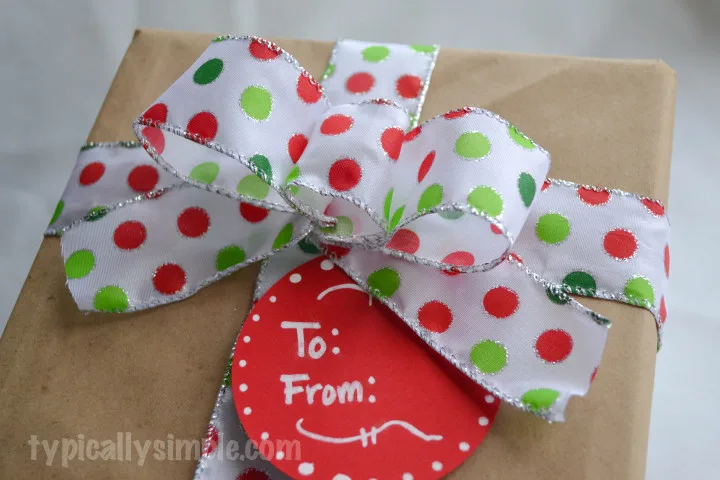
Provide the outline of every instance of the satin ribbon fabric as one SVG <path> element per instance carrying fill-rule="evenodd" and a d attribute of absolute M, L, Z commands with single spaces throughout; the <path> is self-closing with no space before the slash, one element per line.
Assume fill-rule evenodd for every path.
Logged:
<path fill-rule="evenodd" d="M 570 298 L 568 293 L 607 298 L 649 308 L 663 324 L 669 259 L 667 219 L 661 203 L 622 191 L 545 179 L 550 166 L 550 154 L 507 121 L 485 109 L 463 108 L 440 115 L 414 128 L 438 50 L 394 45 L 381 60 L 361 42 L 349 42 L 338 54 L 357 59 L 332 63 L 324 75 L 330 97 L 289 54 L 265 40 L 249 37 L 220 37 L 133 125 L 148 155 L 134 144 L 101 145 L 83 150 L 51 229 L 60 232 L 69 287 L 80 309 L 120 312 L 137 310 L 177 301 L 253 262 L 273 258 L 265 267 L 259 291 L 319 247 L 361 286 L 396 312 L 424 341 L 459 369 L 504 401 L 551 420 L 561 420 L 569 397 L 586 393 L 602 356 L 609 321 Z M 352 72 L 352 60 L 388 67 L 375 72 Z M 402 64 L 414 71 L 398 77 Z"/>

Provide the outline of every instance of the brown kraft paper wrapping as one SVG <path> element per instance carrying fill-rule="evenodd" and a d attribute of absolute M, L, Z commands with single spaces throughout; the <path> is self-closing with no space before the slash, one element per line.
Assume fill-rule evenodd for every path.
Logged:
<path fill-rule="evenodd" d="M 50 467 L 42 446 L 37 446 L 36 459 L 32 460 L 31 437 L 51 442 L 65 438 L 116 439 L 119 432 L 131 432 L 132 440 L 203 439 L 231 346 L 249 306 L 257 268 L 249 267 L 203 290 L 187 300 L 143 312 L 115 315 L 79 312 L 66 287 L 58 238 L 44 239 L 0 343 L 0 479 L 74 478 L 125 479 L 192 478 L 195 460 L 158 461 L 150 455 L 141 467 L 135 454 L 131 460 L 71 460 L 65 468 L 60 463 L 61 444 Z M 587 184 L 611 186 L 667 201 L 676 79 L 673 70 L 661 61 L 628 61 L 587 59 L 441 49 L 423 110 L 423 120 L 461 106 L 481 106 L 504 116 L 552 153 L 551 176 Z M 613 320 L 603 362 L 588 396 L 571 400 L 565 423 L 552 424 L 504 405 L 485 441 L 466 463 L 449 476 L 455 479 L 644 479 L 656 350 L 655 322 L 648 311 L 621 304 L 584 298 L 579 301 Z M 208 45 L 213 35 L 141 30 L 136 35 L 116 75 L 88 141 L 135 140 L 130 123 L 182 74 Z M 292 54 L 318 79 L 328 60 L 332 44 L 327 42 L 280 40 L 276 42 Z"/>

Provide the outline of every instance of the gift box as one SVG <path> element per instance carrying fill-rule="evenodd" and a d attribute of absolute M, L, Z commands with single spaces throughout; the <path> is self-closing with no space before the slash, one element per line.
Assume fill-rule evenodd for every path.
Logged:
<path fill-rule="evenodd" d="M 197 465 L 196 458 L 160 459 L 150 456 L 142 462 L 129 453 L 133 440 L 203 439 L 231 348 L 251 304 L 257 267 L 246 267 L 181 302 L 123 315 L 80 312 L 68 291 L 58 238 L 45 238 L 0 342 L 1 408 L 0 448 L 7 453 L 0 461 L 2 478 L 192 478 Z M 503 116 L 552 153 L 551 177 L 622 189 L 666 201 L 674 114 L 675 74 L 664 62 L 587 59 L 441 49 L 430 81 L 420 121 L 466 105 L 479 105 Z M 448 478 L 644 478 L 657 338 L 656 323 L 648 310 L 602 300 L 582 298 L 582 304 L 613 320 L 602 364 L 588 396 L 570 402 L 566 422 L 552 424 L 506 405 L 501 407 L 490 431 L 475 453 Z M 214 36 L 139 29 L 123 61 L 89 137 L 89 142 L 133 141 L 132 121 L 194 63 Z M 277 39 L 277 44 L 291 53 L 316 79 L 321 77 L 333 47 L 332 43 Z M 63 464 L 59 458 L 64 448 L 72 448 L 68 438 L 77 444 L 88 439 L 115 439 L 126 448 L 108 461 L 74 458 Z M 56 439 L 56 458 L 50 462 L 43 440 L 50 448 Z"/>

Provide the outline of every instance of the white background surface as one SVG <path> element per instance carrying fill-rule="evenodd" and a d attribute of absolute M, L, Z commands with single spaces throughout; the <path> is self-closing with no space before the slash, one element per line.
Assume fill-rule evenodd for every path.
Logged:
<path fill-rule="evenodd" d="M 321 0 L 289 1 L 255 0 L 0 0 L 0 259 L 0 332 L 3 328 L 42 239 L 41 234 L 64 187 L 80 146 L 84 141 L 136 26 L 226 33 L 333 40 L 339 37 L 407 43 L 437 43 L 449 47 L 623 58 L 661 58 L 677 71 L 679 84 L 669 210 L 673 228 L 671 292 L 665 346 L 658 359 L 647 473 L 647 479 L 694 479 L 717 478 L 720 415 L 715 404 L 720 395 L 719 354 L 714 351 L 720 338 L 720 323 L 710 289 L 719 283 L 720 257 L 715 248 L 720 242 L 718 187 L 720 179 L 720 146 L 718 114 L 720 99 L 720 0 L 631 0 L 455 1 Z"/>

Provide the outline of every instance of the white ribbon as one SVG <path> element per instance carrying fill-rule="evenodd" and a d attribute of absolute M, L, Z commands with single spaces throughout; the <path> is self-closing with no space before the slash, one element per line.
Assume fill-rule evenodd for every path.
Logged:
<path fill-rule="evenodd" d="M 80 308 L 88 310 L 133 311 L 179 300 L 252 262 L 275 256 L 274 265 L 296 256 L 298 242 L 319 244 L 362 287 L 375 294 L 435 350 L 477 382 L 512 405 L 560 421 L 569 397 L 586 393 L 601 357 L 609 322 L 568 297 L 566 291 L 642 305 L 662 318 L 666 283 L 661 260 L 667 245 L 667 221 L 659 203 L 617 190 L 595 189 L 555 180 L 542 195 L 550 162 L 548 153 L 502 118 L 483 109 L 465 108 L 432 119 L 406 133 L 413 120 L 407 108 L 386 100 L 332 105 L 319 86 L 290 55 L 264 40 L 246 37 L 220 37 L 133 125 L 148 153 L 165 170 L 147 193 L 138 177 L 130 184 L 140 150 L 124 146 L 85 149 L 64 197 L 67 210 L 54 221 L 63 235 L 63 251 L 70 289 Z M 97 155 L 120 156 L 112 166 L 126 176 L 134 197 L 107 187 L 118 182 L 99 169 Z M 83 220 L 78 217 L 92 203 L 96 210 Z"/>

